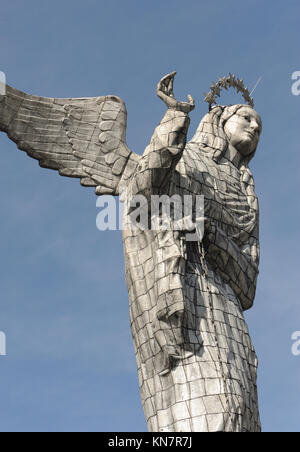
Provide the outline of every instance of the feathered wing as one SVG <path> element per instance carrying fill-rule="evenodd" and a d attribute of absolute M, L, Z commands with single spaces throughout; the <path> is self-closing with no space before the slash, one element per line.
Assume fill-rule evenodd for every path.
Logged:
<path fill-rule="evenodd" d="M 91 98 L 65 99 L 47 98 L 32 96 L 7 86 L 5 95 L 0 97 L 0 130 L 6 133 L 17 144 L 18 148 L 24 151 L 30 156 L 38 160 L 41 167 L 57 170 L 62 176 L 77 177 L 83 186 L 96 187 L 96 195 L 106 194 L 119 195 L 121 186 L 126 186 L 126 182 L 130 179 L 138 163 L 140 157 L 129 150 L 126 144 L 126 134 L 127 114 L 124 102 L 116 96 L 106 96 Z"/>

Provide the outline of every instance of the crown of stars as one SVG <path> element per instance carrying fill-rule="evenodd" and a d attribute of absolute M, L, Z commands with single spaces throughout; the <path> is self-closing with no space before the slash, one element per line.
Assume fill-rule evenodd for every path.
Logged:
<path fill-rule="evenodd" d="M 249 91 L 248 87 L 245 87 L 242 79 L 238 79 L 232 74 L 230 72 L 228 77 L 223 77 L 218 80 L 218 82 L 213 82 L 210 87 L 211 91 L 205 95 L 204 101 L 209 103 L 209 110 L 211 110 L 212 106 L 217 104 L 217 97 L 221 97 L 220 96 L 222 89 L 228 90 L 229 87 L 232 87 L 236 89 L 238 93 L 241 92 L 245 101 L 252 107 L 254 107 L 254 101 Z"/>

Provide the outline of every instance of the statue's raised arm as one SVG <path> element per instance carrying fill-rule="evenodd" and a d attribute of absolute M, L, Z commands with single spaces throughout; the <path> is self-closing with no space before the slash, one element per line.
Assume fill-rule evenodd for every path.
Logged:
<path fill-rule="evenodd" d="M 95 187 L 96 195 L 107 194 L 118 195 L 121 185 L 131 177 L 139 160 L 139 156 L 131 152 L 126 145 L 126 134 L 127 114 L 124 102 L 116 96 L 106 96 L 90 98 L 70 98 L 63 99 L 38 97 L 27 94 L 6 85 L 6 94 L 0 97 L 0 130 L 6 133 L 17 145 L 21 150 L 26 151 L 29 156 L 38 160 L 41 167 L 57 170 L 60 175 L 79 178 L 83 186 Z"/>
<path fill-rule="evenodd" d="M 177 101 L 174 96 L 173 91 L 173 85 L 176 72 L 173 72 L 163 77 L 158 83 L 156 92 L 159 98 L 165 103 L 168 108 L 164 116 L 159 124 L 154 131 L 150 142 L 145 151 L 135 174 L 135 178 L 132 190 L 132 195 L 141 194 L 148 197 L 155 193 L 162 194 L 171 177 L 172 170 L 174 170 L 181 157 L 186 144 L 188 128 L 190 123 L 189 112 L 193 110 L 195 106 L 193 98 L 188 94 L 188 102 Z"/>

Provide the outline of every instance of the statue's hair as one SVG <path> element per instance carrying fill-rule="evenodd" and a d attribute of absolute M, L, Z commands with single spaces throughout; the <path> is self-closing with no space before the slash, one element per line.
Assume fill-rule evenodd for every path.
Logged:
<path fill-rule="evenodd" d="M 228 147 L 228 138 L 225 133 L 224 128 L 226 122 L 240 109 L 246 106 L 251 109 L 250 105 L 238 104 L 237 105 L 223 106 L 219 105 L 211 109 L 211 111 L 205 115 L 201 121 L 195 134 L 189 143 L 196 143 L 204 150 L 208 151 L 211 155 L 212 159 L 218 164 L 224 156 Z M 242 159 L 240 169 L 240 179 L 242 188 L 247 197 L 247 199 L 250 209 L 255 213 L 256 219 L 258 215 L 258 200 L 254 190 L 254 181 L 251 171 L 248 166 L 256 151 L 256 148 L 250 155 Z"/>

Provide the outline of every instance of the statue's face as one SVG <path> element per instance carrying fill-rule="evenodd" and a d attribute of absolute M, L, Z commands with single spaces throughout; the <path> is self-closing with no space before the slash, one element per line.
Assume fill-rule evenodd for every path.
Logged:
<path fill-rule="evenodd" d="M 231 145 L 235 147 L 239 151 L 242 156 L 246 157 L 252 153 L 257 147 L 262 129 L 262 122 L 260 117 L 256 111 L 250 107 L 246 106 L 240 108 L 233 116 L 229 118 L 224 127 L 225 132 Z"/>

